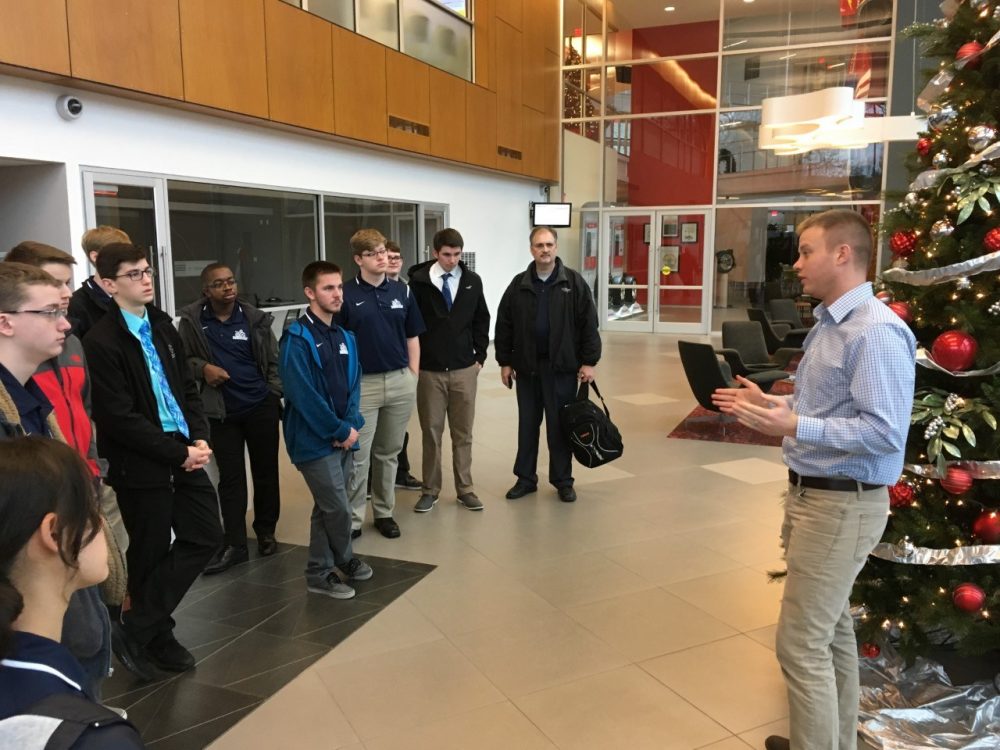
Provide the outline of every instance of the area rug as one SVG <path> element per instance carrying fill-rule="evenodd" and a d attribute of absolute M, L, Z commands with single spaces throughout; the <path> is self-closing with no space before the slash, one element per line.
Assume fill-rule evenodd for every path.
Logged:
<path fill-rule="evenodd" d="M 673 429 L 667 438 L 779 447 L 783 438 L 764 435 L 750 428 L 744 426 L 730 417 L 725 417 L 719 413 L 698 406 L 680 423 Z M 788 381 L 781 381 L 772 386 L 771 395 L 791 395 L 794 385 Z"/>

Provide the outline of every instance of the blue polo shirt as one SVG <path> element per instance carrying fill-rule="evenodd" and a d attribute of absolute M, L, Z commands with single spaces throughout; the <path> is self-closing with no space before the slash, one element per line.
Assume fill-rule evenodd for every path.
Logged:
<path fill-rule="evenodd" d="M 344 300 L 339 316 L 339 323 L 356 334 L 360 364 L 364 374 L 384 373 L 410 366 L 406 340 L 418 336 L 425 331 L 425 326 L 415 300 L 406 284 L 386 277 L 380 285 L 374 286 L 364 281 L 360 276 L 344 285 Z"/>
<path fill-rule="evenodd" d="M 9 656 L 0 661 L 0 719 L 4 719 L 22 712 L 40 700 L 52 694 L 82 694 L 82 687 L 86 679 L 84 671 L 76 660 L 62 644 L 38 635 L 21 631 L 13 633 L 13 647 Z"/>
<path fill-rule="evenodd" d="M 46 420 L 48 415 L 53 411 L 53 407 L 37 384 L 31 378 L 23 385 L 0 363 L 0 381 L 12 399 L 19 416 L 21 426 L 26 434 L 33 435 L 50 436 Z"/>
<path fill-rule="evenodd" d="M 226 321 L 221 321 L 213 312 L 210 303 L 206 302 L 201 311 L 202 328 L 215 364 L 227 371 L 230 377 L 220 388 L 226 410 L 227 416 L 236 416 L 249 411 L 264 401 L 270 392 L 254 355 L 251 327 L 239 304 L 235 304 L 232 314 Z"/>
<path fill-rule="evenodd" d="M 321 364 L 324 381 L 329 395 L 333 401 L 335 413 L 342 419 L 347 415 L 350 392 L 350 374 L 348 370 L 349 354 L 343 330 L 335 324 L 330 327 L 307 310 L 299 320 L 312 333 Z"/>

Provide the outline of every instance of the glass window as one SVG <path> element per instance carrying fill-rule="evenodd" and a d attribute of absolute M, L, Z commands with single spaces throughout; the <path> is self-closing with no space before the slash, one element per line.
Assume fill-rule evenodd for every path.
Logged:
<path fill-rule="evenodd" d="M 349 244 L 350 236 L 363 227 L 376 229 L 389 239 L 395 240 L 402 249 L 404 271 L 417 261 L 416 214 L 417 204 L 364 198 L 325 196 L 324 204 L 325 259 L 335 263 L 343 269 L 345 278 L 351 278 L 356 275 L 357 267 L 352 255 Z"/>
<path fill-rule="evenodd" d="M 872 0 L 868 2 L 840 3 L 829 0 L 770 0 L 766 2 L 747 3 L 743 0 L 724 0 L 723 50 L 740 50 L 840 40 L 854 40 L 877 37 L 889 37 L 892 32 L 892 1 L 888 0 Z"/>
<path fill-rule="evenodd" d="M 867 72 L 871 73 L 867 98 L 879 98 L 887 96 L 889 42 L 879 43 L 771 51 L 752 54 L 728 55 L 723 57 L 722 90 L 722 107 L 759 105 L 764 98 L 800 94 L 837 86 L 856 86 L 860 78 Z"/>
<path fill-rule="evenodd" d="M 317 205 L 315 196 L 274 190 L 205 184 L 171 180 L 167 182 L 175 297 L 178 308 L 201 297 L 200 272 L 210 262 L 223 262 L 231 267 L 239 285 L 240 296 L 256 306 L 272 306 L 301 302 L 300 274 L 303 267 L 318 257 Z"/>
<path fill-rule="evenodd" d="M 466 0 L 434 0 L 434 1 L 450 10 L 454 13 L 467 18 L 469 17 L 469 2 Z"/>
<path fill-rule="evenodd" d="M 653 2 L 634 2 L 626 9 L 622 8 L 608 20 L 607 62 L 616 62 L 712 52 L 717 51 L 719 40 L 718 22 L 719 6 L 717 2 L 704 1 L 697 3 L 686 3 L 692 7 L 683 8 L 683 16 L 678 16 L 676 12 L 664 12 L 664 5 Z"/>
<path fill-rule="evenodd" d="M 601 68 L 579 68 L 563 71 L 564 89 L 563 114 L 564 119 L 574 119 L 600 116 L 601 76 Z"/>
<path fill-rule="evenodd" d="M 833 199 L 878 199 L 882 183 L 882 152 L 884 145 L 880 143 L 870 144 L 863 148 L 848 150 L 820 150 L 789 156 L 781 156 L 757 148 L 760 119 L 760 110 L 720 113 L 718 167 L 718 195 L 720 200 L 737 201 L 809 200 L 826 201 Z M 868 103 L 867 116 L 884 116 L 885 105 Z"/>
<path fill-rule="evenodd" d="M 451 13 L 424 0 L 402 0 L 403 52 L 464 79 L 471 80 L 472 72 L 472 26 Z"/>
<path fill-rule="evenodd" d="M 356 32 L 393 49 L 399 49 L 398 7 L 397 0 L 357 0 Z"/>
<path fill-rule="evenodd" d="M 307 0 L 306 6 L 309 12 L 347 29 L 354 30 L 354 0 Z"/>
<path fill-rule="evenodd" d="M 715 109 L 717 105 L 715 93 L 717 82 L 717 57 L 697 59 L 669 60 L 643 64 L 621 64 L 607 68 L 605 79 L 606 90 L 605 101 L 608 114 L 634 114 L 709 109 Z"/>
<path fill-rule="evenodd" d="M 716 164 L 714 141 L 714 116 L 706 114 L 620 120 L 608 120 L 605 124 L 605 201 L 618 206 L 693 205 L 710 203 L 713 177 Z"/>

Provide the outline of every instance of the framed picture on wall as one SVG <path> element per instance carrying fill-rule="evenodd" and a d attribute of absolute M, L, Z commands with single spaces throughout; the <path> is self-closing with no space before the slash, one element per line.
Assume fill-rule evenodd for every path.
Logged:
<path fill-rule="evenodd" d="M 662 237 L 675 237 L 679 236 L 678 225 L 675 217 L 672 217 L 663 219 L 662 231 L 663 230 Z"/>
<path fill-rule="evenodd" d="M 643 230 L 644 233 L 643 238 L 643 242 L 647 245 L 649 245 L 651 237 L 651 232 L 650 223 L 645 223 Z"/>
<path fill-rule="evenodd" d="M 682 224 L 681 225 L 681 242 L 687 244 L 698 243 L 698 224 L 695 222 L 687 222 Z"/>
<path fill-rule="evenodd" d="M 663 246 L 660 248 L 661 264 L 661 274 L 667 275 L 679 272 L 680 252 L 680 246 Z"/>

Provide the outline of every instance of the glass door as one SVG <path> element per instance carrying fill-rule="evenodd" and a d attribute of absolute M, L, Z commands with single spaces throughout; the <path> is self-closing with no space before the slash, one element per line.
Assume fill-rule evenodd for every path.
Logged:
<path fill-rule="evenodd" d="M 601 309 L 599 313 L 607 330 L 652 331 L 652 319 L 650 308 L 650 242 L 655 235 L 653 231 L 654 212 L 643 212 L 624 211 L 605 214 L 605 253 L 599 278 L 607 281 L 597 286 L 605 288 L 607 293 L 601 295 Z"/>
<path fill-rule="evenodd" d="M 149 262 L 156 274 L 154 305 L 172 313 L 174 309 L 172 282 L 167 244 L 169 233 L 165 180 L 161 178 L 86 171 L 83 173 L 86 223 L 88 229 L 101 225 L 117 227 L 126 232 L 134 244 L 146 249 Z"/>
<path fill-rule="evenodd" d="M 417 262 L 428 260 L 432 259 L 432 244 L 434 235 L 439 231 L 447 227 L 447 217 L 448 205 L 432 204 L 427 204 L 421 204 L 422 238 L 422 255 Z"/>

